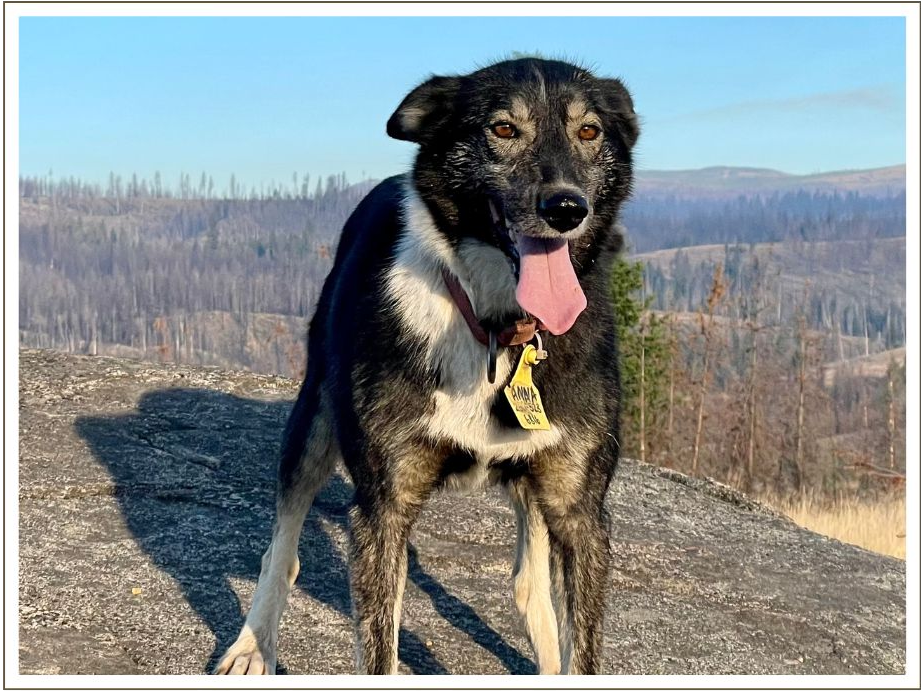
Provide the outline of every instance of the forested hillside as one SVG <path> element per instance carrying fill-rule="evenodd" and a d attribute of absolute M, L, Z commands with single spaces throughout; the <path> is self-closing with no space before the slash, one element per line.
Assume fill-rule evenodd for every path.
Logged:
<path fill-rule="evenodd" d="M 624 393 L 623 453 L 776 496 L 874 494 L 882 484 L 904 478 L 906 282 L 904 167 L 799 178 L 751 168 L 641 174 L 624 216 L 630 255 L 613 287 L 621 316 L 632 315 L 621 328 Z M 113 175 L 105 186 L 48 177 L 20 180 L 20 338 L 23 345 L 302 376 L 306 361 L 304 335 L 345 219 L 373 183 L 350 184 L 340 175 L 312 184 L 308 176 L 257 190 L 232 180 L 220 191 L 205 173 L 195 180 L 183 175 L 177 186 Z"/>
<path fill-rule="evenodd" d="M 796 175 L 762 168 L 717 166 L 693 170 L 673 170 L 665 171 L 639 170 L 637 174 L 638 185 L 646 197 L 676 197 L 700 199 L 730 199 L 743 195 L 766 195 L 789 192 L 825 192 L 843 194 L 854 192 L 864 195 L 885 197 L 895 195 L 905 189 L 905 164 L 874 169 L 834 171 L 807 175 Z"/>
<path fill-rule="evenodd" d="M 719 243 L 809 242 L 883 238 L 904 236 L 906 195 L 903 189 L 894 194 L 885 196 L 869 196 L 852 191 L 846 193 L 822 191 L 807 192 L 803 190 L 736 196 L 730 199 L 687 198 L 639 193 L 625 208 L 624 222 L 628 229 L 631 250 L 637 252 Z"/>
<path fill-rule="evenodd" d="M 645 265 L 645 289 L 655 310 L 693 312 L 703 305 L 711 288 L 713 273 L 717 266 L 722 266 L 728 288 L 733 294 L 754 297 L 761 303 L 758 319 L 763 326 L 788 324 L 802 311 L 809 326 L 835 337 L 829 359 L 843 359 L 854 353 L 855 344 L 862 355 L 904 345 L 906 331 L 906 237 L 902 236 L 814 242 L 793 240 L 749 245 L 734 244 L 697 246 L 638 254 L 633 257 Z M 726 306 L 727 317 L 744 318 L 745 301 L 737 301 Z"/>
<path fill-rule="evenodd" d="M 183 197 L 187 190 L 174 194 L 146 185 L 130 185 L 127 191 L 102 190 L 77 183 L 46 186 L 25 179 L 20 204 L 20 329 L 24 345 L 65 349 L 71 352 L 109 352 L 295 374 L 303 367 L 300 349 L 307 316 L 311 313 L 323 280 L 331 265 L 342 224 L 371 184 L 348 185 L 341 177 L 331 177 L 307 196 L 208 199 Z"/>
<path fill-rule="evenodd" d="M 112 176 L 104 187 L 72 179 L 24 178 L 20 181 L 20 329 L 22 344 L 77 352 L 118 353 L 295 375 L 303 368 L 303 331 L 332 260 L 342 223 L 372 183 L 349 184 L 342 175 L 312 182 L 309 176 L 293 176 L 290 183 L 257 190 L 238 183 L 234 176 L 222 191 L 207 174 L 184 177 L 172 188 L 160 181 Z M 826 176 L 817 190 L 791 190 L 795 176 L 744 169 L 710 169 L 696 173 L 640 173 L 635 197 L 625 210 L 629 249 L 647 262 L 646 288 L 655 309 L 694 312 L 706 298 L 715 264 L 723 263 L 728 280 L 751 286 L 757 269 L 759 290 L 775 295 L 778 323 L 790 320 L 803 300 L 809 327 L 864 341 L 867 353 L 904 344 L 904 273 L 905 193 L 891 169 Z M 755 177 L 761 192 L 730 195 L 733 185 L 745 191 Z M 753 251 L 759 259 L 755 270 L 746 257 Z M 843 191 L 828 187 L 830 181 L 841 181 Z M 855 189 L 855 180 L 865 185 L 871 194 Z M 656 250 L 685 247 L 672 253 Z"/>

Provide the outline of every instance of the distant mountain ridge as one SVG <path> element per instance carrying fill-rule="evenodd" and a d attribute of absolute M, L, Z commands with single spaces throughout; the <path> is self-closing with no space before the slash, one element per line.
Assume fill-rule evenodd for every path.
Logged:
<path fill-rule="evenodd" d="M 901 164 L 881 168 L 835 171 L 803 175 L 792 174 L 766 168 L 718 166 L 687 170 L 636 170 L 636 195 L 669 195 L 702 197 L 721 197 L 742 194 L 768 194 L 791 191 L 857 192 L 868 195 L 885 196 L 898 194 L 906 188 L 906 165 Z"/>
<path fill-rule="evenodd" d="M 769 196 L 773 194 L 798 191 L 834 193 L 856 192 L 870 196 L 895 196 L 906 189 L 906 165 L 897 165 L 868 169 L 850 169 L 801 175 L 765 168 L 746 166 L 712 166 L 695 169 L 659 170 L 636 168 L 635 197 L 653 197 L 674 196 L 687 199 L 723 199 L 743 195 Z M 303 176 L 303 185 L 291 187 L 273 182 L 267 189 L 263 185 L 259 189 L 235 182 L 231 191 L 217 191 L 205 183 L 204 172 L 197 188 L 191 181 L 191 176 L 183 174 L 178 188 L 162 185 L 157 174 L 153 181 L 132 175 L 123 177 L 113 174 L 107 184 L 70 177 L 55 179 L 50 176 L 20 176 L 20 196 L 36 200 L 53 196 L 75 198 L 125 198 L 136 197 L 190 200 L 321 199 L 329 188 L 361 197 L 381 180 L 365 179 L 357 183 L 348 183 L 344 174 L 328 177 L 324 188 L 321 177 L 314 193 L 309 192 L 310 175 Z"/>

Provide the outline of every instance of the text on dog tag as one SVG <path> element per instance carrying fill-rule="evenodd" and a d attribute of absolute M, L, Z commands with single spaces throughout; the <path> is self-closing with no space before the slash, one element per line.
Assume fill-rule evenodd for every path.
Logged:
<path fill-rule="evenodd" d="M 539 392 L 533 382 L 532 375 L 532 367 L 539 361 L 537 348 L 529 344 L 525 346 L 513 377 L 504 390 L 507 399 L 512 408 L 521 427 L 530 430 L 550 430 L 550 424 L 543 407 Z"/>

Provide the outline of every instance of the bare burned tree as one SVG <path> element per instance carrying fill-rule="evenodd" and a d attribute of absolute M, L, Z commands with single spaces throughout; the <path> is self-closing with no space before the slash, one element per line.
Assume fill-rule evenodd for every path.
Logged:
<path fill-rule="evenodd" d="M 726 286 L 723 275 L 723 265 L 719 263 L 714 271 L 709 293 L 706 303 L 706 317 L 702 311 L 698 312 L 698 323 L 703 345 L 701 370 L 697 382 L 696 415 L 696 426 L 693 445 L 693 453 L 691 470 L 692 474 L 697 475 L 699 470 L 700 448 L 704 416 L 704 409 L 710 377 L 711 360 L 714 355 L 718 341 L 717 326 L 714 319 L 716 311 L 725 294 Z"/>

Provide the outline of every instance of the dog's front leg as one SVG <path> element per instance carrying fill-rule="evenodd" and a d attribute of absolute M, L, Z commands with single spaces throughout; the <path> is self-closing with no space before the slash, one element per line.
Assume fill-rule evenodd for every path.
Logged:
<path fill-rule="evenodd" d="M 395 674 L 397 670 L 398 635 L 402 595 L 405 583 L 407 563 L 406 540 L 390 531 L 378 527 L 375 520 L 363 514 L 357 505 L 352 512 L 352 530 L 353 540 L 350 570 L 353 608 L 355 620 L 356 672 L 362 674 Z"/>
<path fill-rule="evenodd" d="M 518 539 L 516 559 L 513 575 L 515 601 L 520 614 L 524 620 L 529 639 L 535 654 L 540 674 L 558 674 L 561 669 L 561 661 L 557 621 L 551 599 L 551 584 L 549 558 L 549 540 L 547 527 L 543 515 L 524 482 L 520 481 L 509 486 L 509 493 L 516 516 Z"/>
<path fill-rule="evenodd" d="M 384 485 L 394 489 L 383 489 L 379 484 L 375 495 L 357 488 L 354 506 L 351 511 L 351 560 L 350 569 L 352 600 L 356 638 L 356 670 L 363 674 L 395 674 L 397 670 L 398 637 L 402 600 L 407 570 L 407 544 L 410 530 L 435 479 L 419 481 L 429 473 L 420 473 L 411 479 L 398 477 Z"/>
<path fill-rule="evenodd" d="M 596 511 L 580 509 L 570 515 L 552 518 L 548 514 L 548 524 L 550 528 L 551 572 L 559 629 L 563 674 L 599 674 L 603 647 L 603 621 L 610 565 L 610 552 L 606 517 L 601 509 Z"/>

